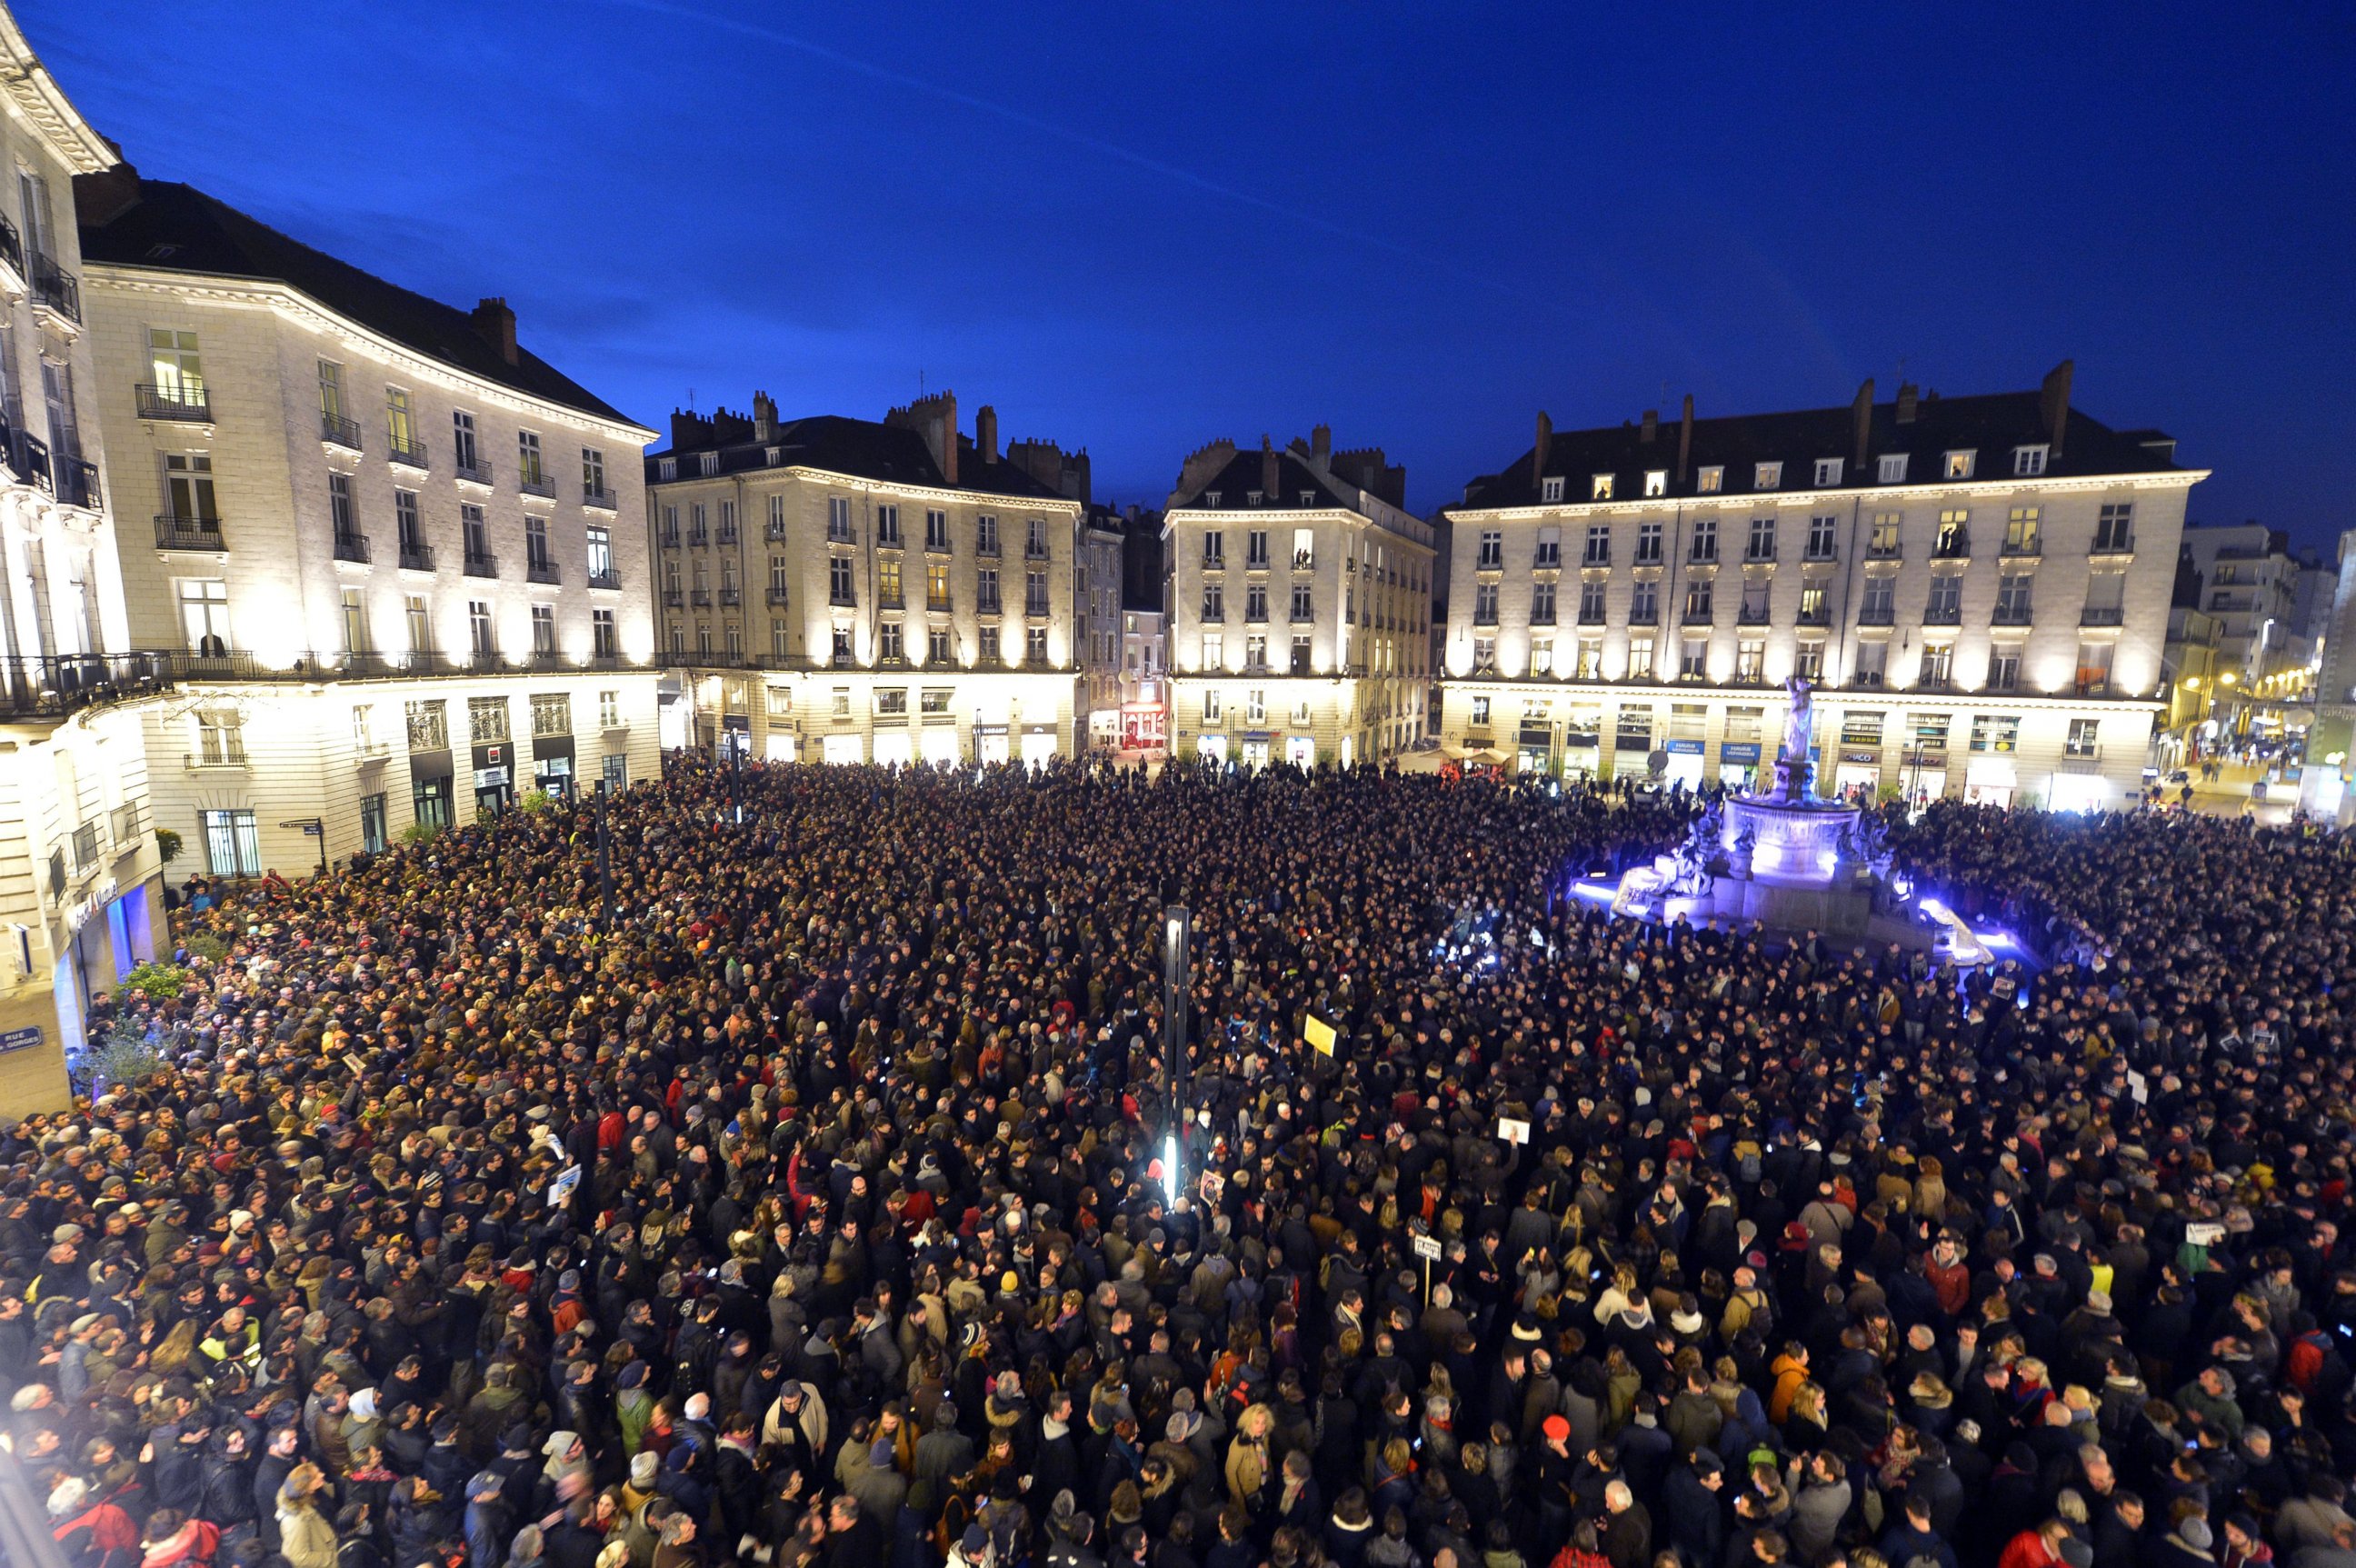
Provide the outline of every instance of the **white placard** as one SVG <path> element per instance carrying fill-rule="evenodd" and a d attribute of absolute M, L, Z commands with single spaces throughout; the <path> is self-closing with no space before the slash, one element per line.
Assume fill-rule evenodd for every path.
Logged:
<path fill-rule="evenodd" d="M 1410 1238 L 1413 1254 L 1427 1261 L 1438 1261 L 1442 1255 L 1441 1244 L 1435 1237 L 1419 1234 Z"/>
<path fill-rule="evenodd" d="M 1497 1126 L 1497 1136 L 1503 1141 L 1526 1145 L 1529 1142 L 1530 1125 L 1528 1122 L 1500 1117 Z"/>
<path fill-rule="evenodd" d="M 2189 1244 L 2203 1247 L 2212 1246 L 2222 1240 L 2227 1232 L 2222 1223 L 2212 1222 L 2189 1223 L 2185 1229 L 2185 1240 Z"/>
<path fill-rule="evenodd" d="M 2146 1075 L 2134 1069 L 2127 1069 L 2126 1078 L 2131 1098 L 2137 1104 L 2147 1104 L 2149 1100 L 2148 1081 Z"/>

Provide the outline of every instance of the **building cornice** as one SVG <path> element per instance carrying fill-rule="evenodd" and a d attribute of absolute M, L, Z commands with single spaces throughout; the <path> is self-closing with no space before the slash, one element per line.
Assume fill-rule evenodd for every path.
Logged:
<path fill-rule="evenodd" d="M 725 471 L 710 475 L 683 473 L 674 479 L 648 481 L 649 495 L 659 495 L 690 485 L 730 483 L 762 476 L 776 476 L 820 481 L 843 488 L 918 500 L 948 501 L 984 509 L 1024 509 L 1069 514 L 1076 521 L 1084 507 L 1079 500 L 1064 497 L 1023 497 L 945 487 L 933 487 L 852 475 L 809 465 L 793 464 Z"/>
<path fill-rule="evenodd" d="M 571 422 L 642 448 L 659 437 L 651 429 L 611 419 L 483 378 L 391 338 L 327 307 L 311 296 L 282 282 L 132 266 L 112 263 L 86 263 L 85 280 L 135 296 L 162 296 L 183 302 L 270 310 L 301 331 L 338 339 L 350 349 L 381 357 L 408 375 L 434 382 L 470 401 L 541 418 Z"/>
<path fill-rule="evenodd" d="M 1311 509 L 1285 509 L 1260 507 L 1224 508 L 1183 508 L 1166 510 L 1162 536 L 1167 540 L 1181 522 L 1228 524 L 1239 519 L 1248 522 L 1296 524 L 1327 521 L 1351 524 L 1379 532 L 1393 539 L 1436 553 L 1435 540 L 1418 538 L 1391 524 L 1347 507 L 1332 506 Z M 1431 523 L 1403 514 L 1427 530 L 1431 530 Z"/>
<path fill-rule="evenodd" d="M 27 122 L 75 174 L 97 173 L 120 161 L 114 150 L 77 111 L 46 67 L 40 62 L 13 16 L 0 6 L 0 85 L 12 107 Z"/>
<path fill-rule="evenodd" d="M 1929 691 L 1888 686 L 1878 688 L 1815 687 L 1811 696 L 1830 707 L 1890 706 L 2012 707 L 2038 711 L 2162 712 L 2168 706 L 2165 699 L 2012 692 Z M 1493 695 L 1544 693 L 1594 700 L 1632 698 L 1755 703 L 1766 707 L 1788 700 L 1782 688 L 1772 686 L 1736 686 L 1708 682 L 1654 683 L 1572 681 L 1546 676 L 1513 677 L 1482 676 L 1441 676 L 1443 690 Z"/>
<path fill-rule="evenodd" d="M 1484 508 L 1460 504 L 1440 510 L 1452 520 L 1517 521 L 1557 520 L 1582 521 L 1723 508 L 1755 510 L 1762 506 L 1826 506 L 1887 498 L 1901 502 L 1987 499 L 2009 499 L 2026 495 L 2134 489 L 2187 489 L 2211 476 L 2210 469 L 2050 478 L 2006 478 L 1997 479 L 1675 497 L 1626 498 Z"/>

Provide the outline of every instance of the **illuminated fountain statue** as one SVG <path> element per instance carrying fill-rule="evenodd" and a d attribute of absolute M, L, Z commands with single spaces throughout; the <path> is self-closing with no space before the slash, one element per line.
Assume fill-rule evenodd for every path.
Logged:
<path fill-rule="evenodd" d="M 1810 683 L 1795 676 L 1786 682 L 1790 709 L 1771 789 L 1732 796 L 1697 820 L 1678 851 L 1626 873 L 1612 904 L 1618 913 L 1655 920 L 1757 922 L 1775 933 L 1815 930 L 1833 938 L 1893 940 L 1922 944 L 1922 928 L 1895 909 L 1877 919 L 1876 895 L 1889 876 L 1889 860 L 1878 819 L 1855 804 L 1818 798 L 1813 791 L 1813 705 Z M 1987 961 L 1959 922 L 1948 922 L 1963 938 L 1945 931 L 1937 941 L 1943 955 L 1965 963 Z"/>

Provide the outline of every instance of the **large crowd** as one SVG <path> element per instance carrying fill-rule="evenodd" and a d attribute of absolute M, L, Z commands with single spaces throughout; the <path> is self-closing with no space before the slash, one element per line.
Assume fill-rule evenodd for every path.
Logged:
<path fill-rule="evenodd" d="M 2040 959 L 1952 974 L 1909 948 L 1621 923 L 1569 886 L 1675 843 L 1689 803 L 1382 773 L 748 768 L 731 779 L 683 760 L 607 803 L 515 813 L 305 883 L 196 884 L 176 926 L 183 987 L 123 988 L 90 1026 L 160 1057 L 160 1070 L 0 1135 L 0 1438 L 71 1568 L 1643 1568 L 2356 1565 L 2349 1169 L 2356 846 L 2334 834 L 2142 811 L 2087 819 L 1935 804 L 1888 833 L 1901 870 Z M 1163 909 L 1193 912 L 1182 1072 L 1164 1055 Z"/>

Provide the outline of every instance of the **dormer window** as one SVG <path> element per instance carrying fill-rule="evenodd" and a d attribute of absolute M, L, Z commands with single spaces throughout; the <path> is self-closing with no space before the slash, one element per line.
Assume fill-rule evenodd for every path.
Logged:
<path fill-rule="evenodd" d="M 677 479 L 677 459 L 674 456 L 659 458 L 659 481 L 669 482 Z"/>
<path fill-rule="evenodd" d="M 1844 462 L 1840 457 L 1818 458 L 1815 465 L 1815 486 L 1820 489 L 1837 487 L 1841 483 Z"/>
<path fill-rule="evenodd" d="M 1202 497 L 1202 503 L 1205 509 L 1216 510 L 1222 505 L 1222 493 L 1218 491 L 1205 491 Z"/>
<path fill-rule="evenodd" d="M 1907 454 L 1885 454 L 1879 456 L 1878 466 L 1878 480 L 1886 484 L 1905 482 L 1908 474 L 1909 457 Z"/>
<path fill-rule="evenodd" d="M 1943 466 L 1943 478 L 1951 480 L 1971 479 L 1975 472 L 1976 449 L 1949 450 L 1944 455 Z"/>
<path fill-rule="evenodd" d="M 715 451 L 700 454 L 700 470 L 702 476 L 707 477 L 716 475 L 718 468 L 718 455 Z"/>
<path fill-rule="evenodd" d="M 1564 499 L 1565 480 L 1561 476 L 1547 476 L 1541 480 L 1541 500 L 1546 503 L 1559 503 Z"/>
<path fill-rule="evenodd" d="M 2017 446 L 2013 452 L 2015 477 L 2035 477 L 2045 473 L 2050 448 L 2045 444 Z"/>
<path fill-rule="evenodd" d="M 1610 500 L 1613 494 L 1614 476 L 1608 474 L 1599 474 L 1592 477 L 1591 485 L 1591 499 L 1597 500 Z"/>
<path fill-rule="evenodd" d="M 1666 493 L 1667 475 L 1666 470 L 1647 470 L 1644 477 L 1644 495 L 1648 498 L 1665 497 Z"/>
<path fill-rule="evenodd" d="M 1721 492 L 1723 488 L 1724 469 L 1721 466 L 1702 467 L 1698 471 L 1697 483 L 1697 493 L 1710 494 Z"/>
<path fill-rule="evenodd" d="M 1763 490 L 1774 489 L 1780 487 L 1782 466 L 1780 462 L 1756 464 L 1754 471 L 1754 489 Z"/>
<path fill-rule="evenodd" d="M 1315 490 L 1305 489 L 1300 492 L 1300 503 L 1302 509 L 1312 509 L 1316 506 L 1317 499 Z"/>
<path fill-rule="evenodd" d="M 1264 495 L 1262 491 L 1257 490 L 1248 491 L 1248 505 L 1253 507 L 1260 507 L 1264 502 Z"/>

